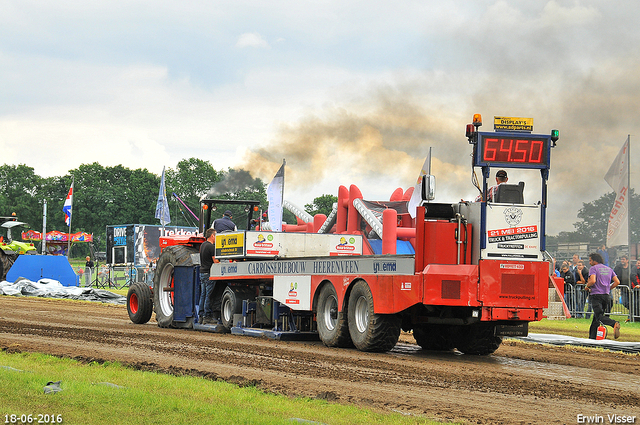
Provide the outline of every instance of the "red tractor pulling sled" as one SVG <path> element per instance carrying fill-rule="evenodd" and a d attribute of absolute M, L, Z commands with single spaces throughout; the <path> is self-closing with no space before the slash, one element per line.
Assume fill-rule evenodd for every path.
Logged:
<path fill-rule="evenodd" d="M 389 201 L 365 201 L 357 187 L 340 187 L 337 204 L 329 217 L 317 214 L 314 218 L 297 209 L 298 225 L 285 225 L 282 232 L 270 232 L 264 224 L 261 229 L 224 233 L 216 235 L 216 260 L 210 271 L 210 279 L 215 280 L 214 309 L 221 313 L 219 325 L 197 324 L 199 247 L 205 238 L 160 239 L 164 248 L 157 265 L 153 289 L 139 283 L 129 288 L 128 311 L 133 323 L 147 323 L 154 307 L 158 326 L 173 327 L 285 339 L 319 338 L 329 347 L 354 347 L 363 351 L 388 351 L 396 345 L 401 330 L 412 331 L 417 343 L 426 350 L 449 350 L 455 348 L 464 353 L 485 355 L 496 351 L 504 336 L 527 336 L 529 322 L 540 320 L 547 305 L 550 264 L 545 259 L 545 227 L 550 154 L 559 136 L 556 129 L 549 135 L 532 135 L 532 120 L 495 118 L 496 129 L 506 122 L 506 129 L 480 133 L 481 117 L 477 114 L 465 132 L 473 150 L 473 166 L 482 168 L 482 200 L 487 198 L 491 168 L 538 169 L 541 177 L 541 198 L 534 203 L 524 203 L 523 184 L 500 184 L 491 202 L 434 203 L 435 179 L 430 175 L 422 179 L 422 201 L 413 220 L 406 207 L 413 191 L 396 190 Z M 203 200 L 201 208 L 200 233 L 211 224 L 211 210 L 221 203 L 245 204 L 248 212 L 247 230 L 257 201 Z"/>

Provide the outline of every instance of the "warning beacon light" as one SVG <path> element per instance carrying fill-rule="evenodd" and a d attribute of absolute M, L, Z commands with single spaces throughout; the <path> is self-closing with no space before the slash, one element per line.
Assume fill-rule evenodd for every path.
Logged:
<path fill-rule="evenodd" d="M 481 114 L 474 114 L 473 119 L 473 124 L 467 124 L 465 133 L 468 140 L 470 144 L 475 144 L 477 140 L 477 135 L 478 129 L 482 124 L 482 119 Z"/>
<path fill-rule="evenodd" d="M 475 130 L 475 128 L 473 124 L 467 124 L 466 127 L 466 137 L 469 138 L 474 134 Z"/>
<path fill-rule="evenodd" d="M 482 119 L 481 114 L 474 114 L 473 119 L 473 125 L 477 128 L 481 126 L 482 126 Z"/>
<path fill-rule="evenodd" d="M 556 147 L 556 143 L 559 138 L 559 131 L 555 129 L 554 128 L 551 132 L 551 139 L 553 143 L 552 147 Z"/>

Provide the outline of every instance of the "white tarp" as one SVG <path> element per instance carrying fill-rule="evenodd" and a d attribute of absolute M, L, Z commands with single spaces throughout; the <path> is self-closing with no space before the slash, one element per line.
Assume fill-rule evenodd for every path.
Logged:
<path fill-rule="evenodd" d="M 630 353 L 640 353 L 640 343 L 636 342 L 622 342 L 609 339 L 601 340 L 597 340 L 560 335 L 552 334 L 534 334 L 530 333 L 527 337 L 513 337 L 523 341 L 563 346 L 566 345 L 581 346 L 586 347 L 607 349 L 613 351 L 620 351 Z"/>
<path fill-rule="evenodd" d="M 85 287 L 70 287 L 64 286 L 57 280 L 42 278 L 37 283 L 24 278 L 21 278 L 12 283 L 5 281 L 0 282 L 0 295 L 21 296 L 28 296 L 52 298 L 59 298 L 90 301 L 97 301 L 105 303 L 122 304 L 126 304 L 126 297 L 104 290 Z"/>

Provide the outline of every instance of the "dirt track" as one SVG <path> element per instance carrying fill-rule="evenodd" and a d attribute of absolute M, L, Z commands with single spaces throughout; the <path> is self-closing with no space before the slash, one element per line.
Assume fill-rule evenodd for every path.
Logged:
<path fill-rule="evenodd" d="M 117 360 L 141 369 L 205 376 L 242 384 L 254 384 L 266 391 L 289 395 L 316 397 L 340 403 L 349 403 L 387 411 L 391 410 L 443 420 L 485 424 L 490 423 L 577 423 L 577 415 L 601 415 L 608 424 L 607 414 L 634 415 L 640 425 L 640 357 L 589 350 L 555 348 L 517 342 L 505 342 L 493 356 L 481 357 L 460 355 L 455 352 L 439 353 L 421 351 L 407 335 L 390 353 L 376 354 L 324 347 L 320 342 L 285 342 L 183 330 L 158 328 L 153 321 L 145 325 L 135 325 L 129 321 L 125 307 L 93 303 L 0 296 L 0 348 L 9 351 L 36 351 L 83 360 Z"/>

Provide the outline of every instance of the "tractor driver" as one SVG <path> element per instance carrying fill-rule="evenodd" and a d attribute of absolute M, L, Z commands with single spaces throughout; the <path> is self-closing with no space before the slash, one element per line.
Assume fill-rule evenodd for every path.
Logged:
<path fill-rule="evenodd" d="M 217 219 L 213 222 L 212 226 L 216 231 L 218 233 L 226 232 L 231 231 L 237 231 L 237 227 L 232 220 L 232 212 L 229 210 L 224 211 L 223 218 Z"/>
<path fill-rule="evenodd" d="M 507 172 L 504 170 L 499 170 L 496 174 L 495 179 L 496 177 L 496 185 L 490 187 L 487 192 L 487 201 L 492 202 L 495 193 L 499 185 L 508 181 Z M 475 201 L 479 203 L 482 199 L 482 194 L 476 197 Z"/>

